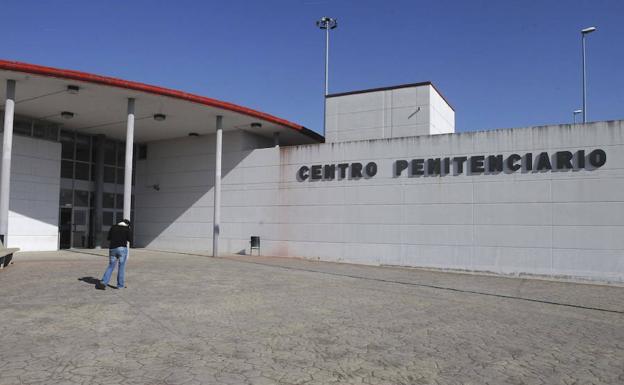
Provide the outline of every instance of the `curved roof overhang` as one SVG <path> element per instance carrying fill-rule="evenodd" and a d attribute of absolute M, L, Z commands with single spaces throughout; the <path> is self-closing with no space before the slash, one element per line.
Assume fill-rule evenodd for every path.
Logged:
<path fill-rule="evenodd" d="M 102 134 L 120 139 L 125 138 L 125 127 L 127 98 L 136 98 L 136 121 L 135 134 L 136 140 L 142 142 L 186 136 L 191 132 L 202 134 L 214 134 L 216 115 L 223 115 L 224 130 L 241 130 L 269 138 L 279 132 L 281 144 L 302 144 L 323 142 L 324 138 L 315 132 L 295 123 L 269 114 L 231 103 L 171 89 L 104 76 L 13 61 L 0 60 L 0 92 L 5 95 L 6 79 L 17 81 L 15 113 L 63 123 L 63 127 L 90 134 Z M 76 116 L 70 120 L 64 120 L 60 115 L 61 111 L 72 111 Z M 166 120 L 158 123 L 152 119 L 154 114 L 166 114 Z M 77 95 L 66 91 L 69 85 L 80 87 Z"/>

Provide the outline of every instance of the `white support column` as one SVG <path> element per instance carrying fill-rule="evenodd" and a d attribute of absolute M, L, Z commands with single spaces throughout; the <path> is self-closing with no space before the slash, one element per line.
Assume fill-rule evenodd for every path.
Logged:
<path fill-rule="evenodd" d="M 221 169 L 222 147 L 222 116 L 218 115 L 216 118 L 216 148 L 215 169 L 214 192 L 214 206 L 213 229 L 213 257 L 217 257 L 219 253 L 220 217 L 221 195 Z"/>
<path fill-rule="evenodd" d="M 12 149 L 13 124 L 14 120 L 15 94 L 16 82 L 9 79 L 6 84 L 6 96 L 4 118 L 4 125 L 3 144 L 2 161 L 0 181 L 0 237 L 6 248 L 7 245 L 8 225 L 10 190 L 11 165 Z"/>
<path fill-rule="evenodd" d="M 279 132 L 274 132 L 273 135 L 274 147 L 279 147 L 280 143 L 280 136 Z"/>
<path fill-rule="evenodd" d="M 130 220 L 131 212 L 132 182 L 133 155 L 134 137 L 135 109 L 135 98 L 129 98 L 127 108 L 128 112 L 127 123 L 126 141 L 125 164 L 124 189 L 124 194 L 123 215 L 124 219 Z"/>

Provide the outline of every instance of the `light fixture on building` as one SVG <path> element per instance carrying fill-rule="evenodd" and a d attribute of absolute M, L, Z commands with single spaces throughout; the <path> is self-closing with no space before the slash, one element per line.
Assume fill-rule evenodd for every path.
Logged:
<path fill-rule="evenodd" d="M 156 121 L 161 122 L 167 119 L 165 114 L 158 113 L 153 115 L 153 119 Z"/>
<path fill-rule="evenodd" d="M 63 119 L 67 119 L 67 120 L 71 119 L 76 115 L 72 112 L 66 111 L 62 111 L 60 114 L 60 115 Z"/>
<path fill-rule="evenodd" d="M 251 128 L 261 128 L 262 126 L 262 124 L 258 122 L 253 122 L 250 124 Z"/>
<path fill-rule="evenodd" d="M 199 135 L 199 134 L 195 132 L 192 132 L 188 133 L 188 136 L 193 137 L 198 137 Z"/>
<path fill-rule="evenodd" d="M 80 87 L 75 85 L 68 85 L 67 88 L 67 92 L 70 94 L 78 94 L 79 92 Z"/>
<path fill-rule="evenodd" d="M 573 111 L 573 123 L 576 124 L 576 117 L 577 115 L 582 113 L 582 110 L 580 109 L 578 109 Z"/>
<path fill-rule="evenodd" d="M 155 191 L 160 191 L 160 186 L 159 184 L 155 184 L 151 186 Z"/>

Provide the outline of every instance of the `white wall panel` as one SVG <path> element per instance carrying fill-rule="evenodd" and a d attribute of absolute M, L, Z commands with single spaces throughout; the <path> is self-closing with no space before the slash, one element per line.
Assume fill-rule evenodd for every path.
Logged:
<path fill-rule="evenodd" d="M 7 247 L 17 247 L 24 251 L 43 251 L 58 250 L 58 226 L 60 183 L 60 167 L 61 147 L 60 143 L 15 135 L 13 139 L 11 170 L 11 191 L 9 207 L 8 242 Z"/>
<path fill-rule="evenodd" d="M 326 99 L 326 143 L 353 141 L 447 133 L 454 132 L 454 111 L 431 85 L 424 84 L 417 86 L 412 86 L 335 96 Z"/>
<path fill-rule="evenodd" d="M 623 122 L 599 122 L 585 125 L 567 125 L 431 136 L 410 137 L 250 150 L 240 150 L 248 140 L 238 135 L 230 146 L 224 138 L 224 156 L 230 164 L 223 177 L 222 233 L 224 252 L 248 252 L 249 235 L 261 235 L 262 254 L 303 257 L 371 264 L 389 264 L 486 271 L 508 274 L 541 274 L 624 281 L 624 171 L 619 160 L 624 160 Z M 204 141 L 204 154 L 194 142 L 194 155 L 189 157 L 185 145 L 190 139 L 149 144 L 148 159 L 138 166 L 139 180 L 162 181 L 162 189 L 137 188 L 137 228 L 143 246 L 163 248 L 169 241 L 174 249 L 211 248 L 212 198 L 211 138 L 198 138 Z M 527 153 L 586 150 L 587 154 L 596 147 L 607 151 L 607 163 L 599 169 L 562 172 L 525 172 L 408 177 L 407 171 L 397 178 L 393 176 L 394 161 L 401 159 Z M 296 172 L 303 165 L 377 162 L 378 174 L 371 178 L 311 181 L 297 181 Z M 384 95 L 386 105 L 410 106 L 404 98 Z M 152 153 L 151 146 L 170 149 Z M 441 111 L 442 120 L 452 116 Z M 160 169 L 152 164 L 169 165 Z M 358 110 L 356 104 L 346 107 Z M 196 183 L 203 178 L 208 183 Z"/>

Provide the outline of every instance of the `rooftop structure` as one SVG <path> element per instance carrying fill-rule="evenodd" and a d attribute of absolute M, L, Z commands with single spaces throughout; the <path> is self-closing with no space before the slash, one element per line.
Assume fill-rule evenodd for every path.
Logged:
<path fill-rule="evenodd" d="M 453 109 L 442 95 L 431 82 L 423 82 L 395 86 L 332 94 L 328 95 L 326 99 L 327 106 L 326 115 L 326 142 L 336 142 L 441 134 L 451 133 L 455 132 L 455 114 Z"/>

